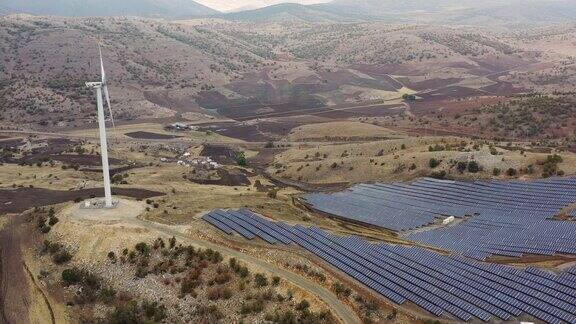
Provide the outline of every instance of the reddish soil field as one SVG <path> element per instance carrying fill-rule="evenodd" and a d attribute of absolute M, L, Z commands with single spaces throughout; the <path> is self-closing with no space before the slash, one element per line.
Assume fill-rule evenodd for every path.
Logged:
<path fill-rule="evenodd" d="M 246 174 L 238 172 L 230 173 L 229 171 L 222 169 L 218 169 L 217 172 L 220 179 L 213 180 L 207 179 L 191 179 L 189 180 L 197 184 L 208 185 L 233 186 L 249 186 L 251 183 L 246 175 Z"/>
<path fill-rule="evenodd" d="M 14 148 L 22 144 L 24 140 L 20 139 L 2 139 L 4 140 L 0 140 L 0 148 L 3 149 Z"/>
<path fill-rule="evenodd" d="M 322 112 L 316 113 L 314 114 L 316 115 L 329 118 L 333 118 L 337 119 L 342 118 L 367 117 L 378 117 L 391 116 L 398 115 L 403 113 L 405 109 L 403 106 L 387 105 L 383 104 L 374 106 L 357 108 L 352 108 L 345 110 L 338 110 L 326 109 Z"/>
<path fill-rule="evenodd" d="M 54 139 L 46 139 L 47 145 L 46 147 L 42 147 L 32 150 L 32 152 L 18 159 L 10 159 L 5 162 L 12 163 L 22 163 L 33 164 L 43 159 L 49 158 L 53 155 L 58 154 L 64 151 L 71 145 L 77 143 L 67 139 L 58 138 Z"/>
<path fill-rule="evenodd" d="M 481 88 L 482 90 L 493 93 L 496 95 L 503 96 L 511 96 L 515 94 L 521 93 L 525 91 L 525 89 L 519 88 L 514 87 L 512 83 L 499 81 L 497 84 L 495 84 Z"/>
<path fill-rule="evenodd" d="M 443 100 L 423 101 L 410 102 L 411 112 L 418 116 L 427 115 L 441 108 L 444 115 L 453 116 L 460 114 L 460 115 L 464 115 L 467 113 L 472 113 L 473 109 L 479 108 L 484 105 L 491 105 L 508 100 L 504 97 L 476 97 L 474 98 L 464 99 L 459 101 L 446 99 Z"/>
<path fill-rule="evenodd" d="M 109 171 L 111 177 L 119 173 L 125 172 L 134 169 L 142 167 L 141 165 L 126 165 L 128 166 L 124 166 L 113 168 L 112 167 Z M 102 169 L 100 168 L 82 168 L 84 169 L 80 169 L 80 171 L 89 172 L 102 173 Z"/>
<path fill-rule="evenodd" d="M 212 91 L 210 92 L 203 92 L 199 94 L 197 100 L 200 105 L 207 109 L 215 109 L 221 115 L 240 121 L 251 120 L 268 116 L 274 114 L 278 114 L 283 115 L 288 114 L 292 111 L 301 111 L 323 107 L 324 105 L 320 100 L 306 93 L 294 93 L 292 97 L 286 98 L 284 102 L 280 103 L 276 99 L 272 101 L 266 98 L 260 98 L 238 99 L 233 100 L 229 99 L 217 92 Z M 266 95 L 268 96 L 273 94 L 273 92 Z"/>
<path fill-rule="evenodd" d="M 452 98 L 465 98 L 485 95 L 485 93 L 475 89 L 465 87 L 457 86 L 450 86 L 434 91 L 418 95 L 424 100 L 440 100 Z"/>
<path fill-rule="evenodd" d="M 269 138 L 259 131 L 257 125 L 245 125 L 234 123 L 216 123 L 212 124 L 208 124 L 200 128 L 202 130 L 208 130 L 213 131 L 224 136 L 243 140 L 249 142 L 264 142 L 269 140 Z"/>
<path fill-rule="evenodd" d="M 210 157 L 217 162 L 221 164 L 235 164 L 236 153 L 234 150 L 228 147 L 224 146 L 207 144 L 208 145 L 204 145 L 202 152 L 200 154 L 201 156 Z"/>
<path fill-rule="evenodd" d="M 519 58 L 514 58 L 510 56 L 493 56 L 491 57 L 487 57 L 479 59 L 474 59 L 475 62 L 481 67 L 493 72 L 497 72 L 509 70 L 517 67 L 531 64 L 532 63 Z"/>
<path fill-rule="evenodd" d="M 59 161 L 65 164 L 72 165 L 76 164 L 82 166 L 101 166 L 101 157 L 98 155 L 80 155 L 63 154 L 59 155 L 50 155 L 51 160 Z M 109 163 L 117 165 L 123 164 L 123 161 L 113 158 L 109 158 Z"/>
<path fill-rule="evenodd" d="M 181 113 L 190 112 L 203 112 L 201 108 L 194 102 L 193 98 L 171 98 L 168 91 L 156 92 L 145 91 L 144 94 L 145 99 L 151 102 L 160 106 L 174 110 Z"/>
<path fill-rule="evenodd" d="M 88 199 L 103 195 L 103 189 L 99 188 L 87 189 L 75 191 L 61 191 L 38 188 L 20 188 L 16 189 L 4 189 L 0 190 L 0 214 L 15 213 L 19 213 L 31 208 L 44 206 L 61 203 L 78 199 Z M 165 195 L 164 193 L 151 191 L 142 189 L 128 188 L 112 188 L 113 195 L 125 196 L 137 199 L 143 199 Z"/>
<path fill-rule="evenodd" d="M 138 131 L 136 132 L 126 133 L 125 135 L 132 138 L 139 139 L 165 140 L 172 139 L 180 138 L 183 136 L 170 135 L 153 133 L 149 132 L 142 131 Z"/>
<path fill-rule="evenodd" d="M 353 64 L 351 68 L 366 74 L 384 74 L 405 75 L 409 76 L 414 75 L 419 75 L 419 73 L 413 70 L 408 67 L 398 64 L 387 64 L 375 66 L 376 65 L 360 64 Z"/>
<path fill-rule="evenodd" d="M 202 130 L 210 130 L 222 135 L 243 140 L 249 142 L 264 142 L 277 139 L 279 137 L 287 135 L 294 128 L 308 123 L 301 121 L 292 120 L 288 121 L 280 121 L 264 120 L 257 123 L 249 125 L 245 125 L 241 123 L 233 123 L 228 122 L 207 124 L 203 125 Z"/>

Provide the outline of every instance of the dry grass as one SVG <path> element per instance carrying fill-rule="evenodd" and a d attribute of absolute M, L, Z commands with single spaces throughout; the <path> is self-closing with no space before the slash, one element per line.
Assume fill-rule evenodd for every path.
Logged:
<path fill-rule="evenodd" d="M 53 167 L 45 165 L 41 167 L 33 166 L 20 166 L 12 164 L 5 164 L 0 166 L 0 187 L 22 186 L 26 187 L 30 186 L 53 189 L 66 190 L 71 188 L 75 188 L 82 184 L 87 179 L 84 173 L 72 169 L 62 170 L 61 165 L 57 164 Z"/>
<path fill-rule="evenodd" d="M 497 149 L 499 155 L 493 155 L 486 144 L 477 150 L 472 147 L 473 141 L 468 141 L 464 150 L 455 149 L 430 152 L 428 146 L 451 144 L 458 144 L 463 140 L 458 138 L 420 137 L 355 144 L 325 144 L 311 148 L 294 147 L 276 156 L 273 164 L 267 169 L 269 173 L 290 179 L 311 183 L 339 183 L 343 182 L 354 183 L 373 181 L 404 181 L 430 175 L 434 172 L 446 171 L 447 176 L 458 179 L 492 178 L 494 168 L 501 169 L 500 178 L 506 178 L 505 172 L 510 168 L 519 170 L 532 165 L 535 173 L 522 175 L 527 178 L 540 177 L 542 171 L 539 163 L 545 160 L 548 154 L 526 152 L 522 155 L 519 151 Z M 576 174 L 576 154 L 566 152 L 561 154 L 565 160 L 558 167 L 567 174 Z M 456 166 L 456 162 L 477 161 L 484 170 L 477 173 L 458 173 Z M 443 162 L 437 168 L 430 168 L 429 161 L 433 158 Z"/>
<path fill-rule="evenodd" d="M 399 133 L 382 127 L 371 124 L 353 121 L 339 121 L 337 122 L 331 122 L 305 125 L 293 129 L 287 137 L 291 141 L 327 140 L 340 138 L 345 139 L 355 139 L 378 138 L 394 137 L 401 136 Z"/>

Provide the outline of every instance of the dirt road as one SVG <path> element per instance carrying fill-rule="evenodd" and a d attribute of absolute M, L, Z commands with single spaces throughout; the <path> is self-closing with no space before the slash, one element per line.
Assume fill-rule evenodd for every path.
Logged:
<path fill-rule="evenodd" d="M 30 269 L 25 262 L 24 251 L 31 246 L 39 244 L 40 237 L 30 233 L 30 229 L 21 215 L 15 216 L 1 216 L 5 219 L 10 217 L 0 231 L 0 323 L 14 324 L 25 323 L 65 323 L 64 319 L 57 322 L 49 299 L 39 285 Z"/>
<path fill-rule="evenodd" d="M 128 222 L 156 231 L 169 236 L 173 236 L 195 246 L 203 248 L 209 248 L 247 263 L 255 265 L 269 272 L 279 276 L 308 291 L 316 296 L 330 307 L 334 313 L 343 323 L 347 324 L 360 323 L 360 319 L 355 314 L 352 309 L 339 300 L 336 295 L 325 288 L 312 281 L 291 272 L 275 266 L 264 261 L 235 250 L 205 241 L 195 239 L 177 230 L 170 226 L 131 218 Z"/>

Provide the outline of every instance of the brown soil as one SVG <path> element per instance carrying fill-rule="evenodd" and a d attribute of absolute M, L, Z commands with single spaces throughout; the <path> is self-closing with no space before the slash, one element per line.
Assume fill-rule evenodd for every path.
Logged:
<path fill-rule="evenodd" d="M 22 144 L 23 140 L 21 139 L 3 139 L 1 140 L 0 141 L 0 148 L 5 149 L 10 148 L 14 148 Z"/>
<path fill-rule="evenodd" d="M 22 244 L 26 243 L 27 246 L 31 246 L 36 242 L 41 242 L 37 232 L 29 231 L 23 226 L 26 221 L 24 217 L 11 217 L 6 226 L 0 233 L 0 322 L 5 323 L 26 323 L 30 322 L 29 314 L 30 308 L 35 306 L 33 302 L 32 289 L 28 284 L 29 274 L 26 270 L 22 253 Z M 52 321 L 47 317 L 45 323 L 54 323 L 52 316 Z"/>
<path fill-rule="evenodd" d="M 50 138 L 46 140 L 48 146 L 35 149 L 29 154 L 22 157 L 18 159 L 9 159 L 5 162 L 12 163 L 23 163 L 32 164 L 37 162 L 43 159 L 49 158 L 53 155 L 59 154 L 65 150 L 71 145 L 76 143 L 68 139 L 58 138 Z"/>
<path fill-rule="evenodd" d="M 239 170 L 233 170 L 233 172 L 229 172 L 228 170 L 222 169 L 218 169 L 217 172 L 219 179 L 191 179 L 189 180 L 197 184 L 208 185 L 235 186 L 249 186 L 251 183 L 247 176 Z"/>
<path fill-rule="evenodd" d="M 125 135 L 132 138 L 137 139 L 145 139 L 160 140 L 164 140 L 181 138 L 183 136 L 170 135 L 154 133 L 142 131 L 138 131 L 136 132 L 126 133 Z"/>
<path fill-rule="evenodd" d="M 208 144 L 204 145 L 200 155 L 203 156 L 212 158 L 215 161 L 221 164 L 231 164 L 235 163 L 236 153 L 234 150 L 226 146 L 218 145 L 214 145 Z"/>
<path fill-rule="evenodd" d="M 570 264 L 576 262 L 576 256 L 570 255 L 554 255 L 548 256 L 527 254 L 520 258 L 500 256 L 495 255 L 490 257 L 487 261 L 493 263 L 505 264 L 515 266 L 533 266 L 551 268 L 555 268 L 560 267 L 565 264 Z"/>
<path fill-rule="evenodd" d="M 109 173 L 111 177 L 119 173 L 121 173 L 134 169 L 142 167 L 144 167 L 140 165 L 127 165 L 129 166 L 124 166 L 113 168 L 111 168 Z M 80 169 L 80 171 L 101 173 L 103 169 L 99 168 L 82 168 L 84 169 Z"/>
<path fill-rule="evenodd" d="M 181 113 L 192 112 L 205 112 L 190 98 L 174 98 L 170 97 L 169 91 L 163 91 L 157 92 L 145 91 L 143 94 L 145 99 L 155 104 Z"/>
<path fill-rule="evenodd" d="M 207 124 L 202 127 L 201 130 L 208 131 L 213 131 L 221 135 L 242 140 L 249 142 L 264 142 L 270 139 L 266 135 L 259 131 L 257 125 L 246 125 L 235 123 L 225 123 L 217 123 Z"/>
<path fill-rule="evenodd" d="M 101 166 L 101 157 L 98 155 L 80 155 L 64 154 L 59 155 L 50 155 L 51 160 L 59 161 L 65 164 L 73 165 L 77 164 L 83 166 Z M 124 164 L 121 160 L 113 158 L 109 158 L 109 163 L 118 165 L 119 164 Z"/>
<path fill-rule="evenodd" d="M 491 105 L 499 102 L 503 102 L 507 100 L 505 97 L 493 96 L 481 96 L 479 97 L 472 98 L 465 100 L 442 99 L 434 100 L 420 100 L 410 103 L 410 110 L 414 115 L 420 116 L 432 113 L 441 108 L 443 115 L 455 116 L 456 115 L 464 115 L 468 113 L 473 113 L 474 109 L 480 108 L 484 105 Z"/>
<path fill-rule="evenodd" d="M 0 190 L 0 214 L 15 213 L 22 212 L 31 208 L 61 203 L 78 199 L 87 199 L 102 195 L 104 189 L 98 188 L 87 189 L 75 191 L 62 191 L 38 188 L 19 188 L 17 189 L 6 189 Z M 164 193 L 156 192 L 142 189 L 130 188 L 113 188 L 113 195 L 125 196 L 138 199 L 144 199 L 164 195 Z"/>

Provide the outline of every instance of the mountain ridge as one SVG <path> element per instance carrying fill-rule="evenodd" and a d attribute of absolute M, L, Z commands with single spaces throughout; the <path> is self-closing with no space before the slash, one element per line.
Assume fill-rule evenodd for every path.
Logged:
<path fill-rule="evenodd" d="M 0 7 L 0 13 L 4 7 L 7 12 L 32 14 L 37 15 L 49 15 L 75 17 L 98 16 L 131 16 L 154 17 L 169 17 L 173 18 L 182 17 L 207 16 L 221 14 L 217 10 L 210 8 L 192 0 L 105 0 L 101 1 L 97 0 L 54 0 L 50 1 L 34 0 L 23 2 L 19 0 L 4 0 L 3 7 Z"/>

